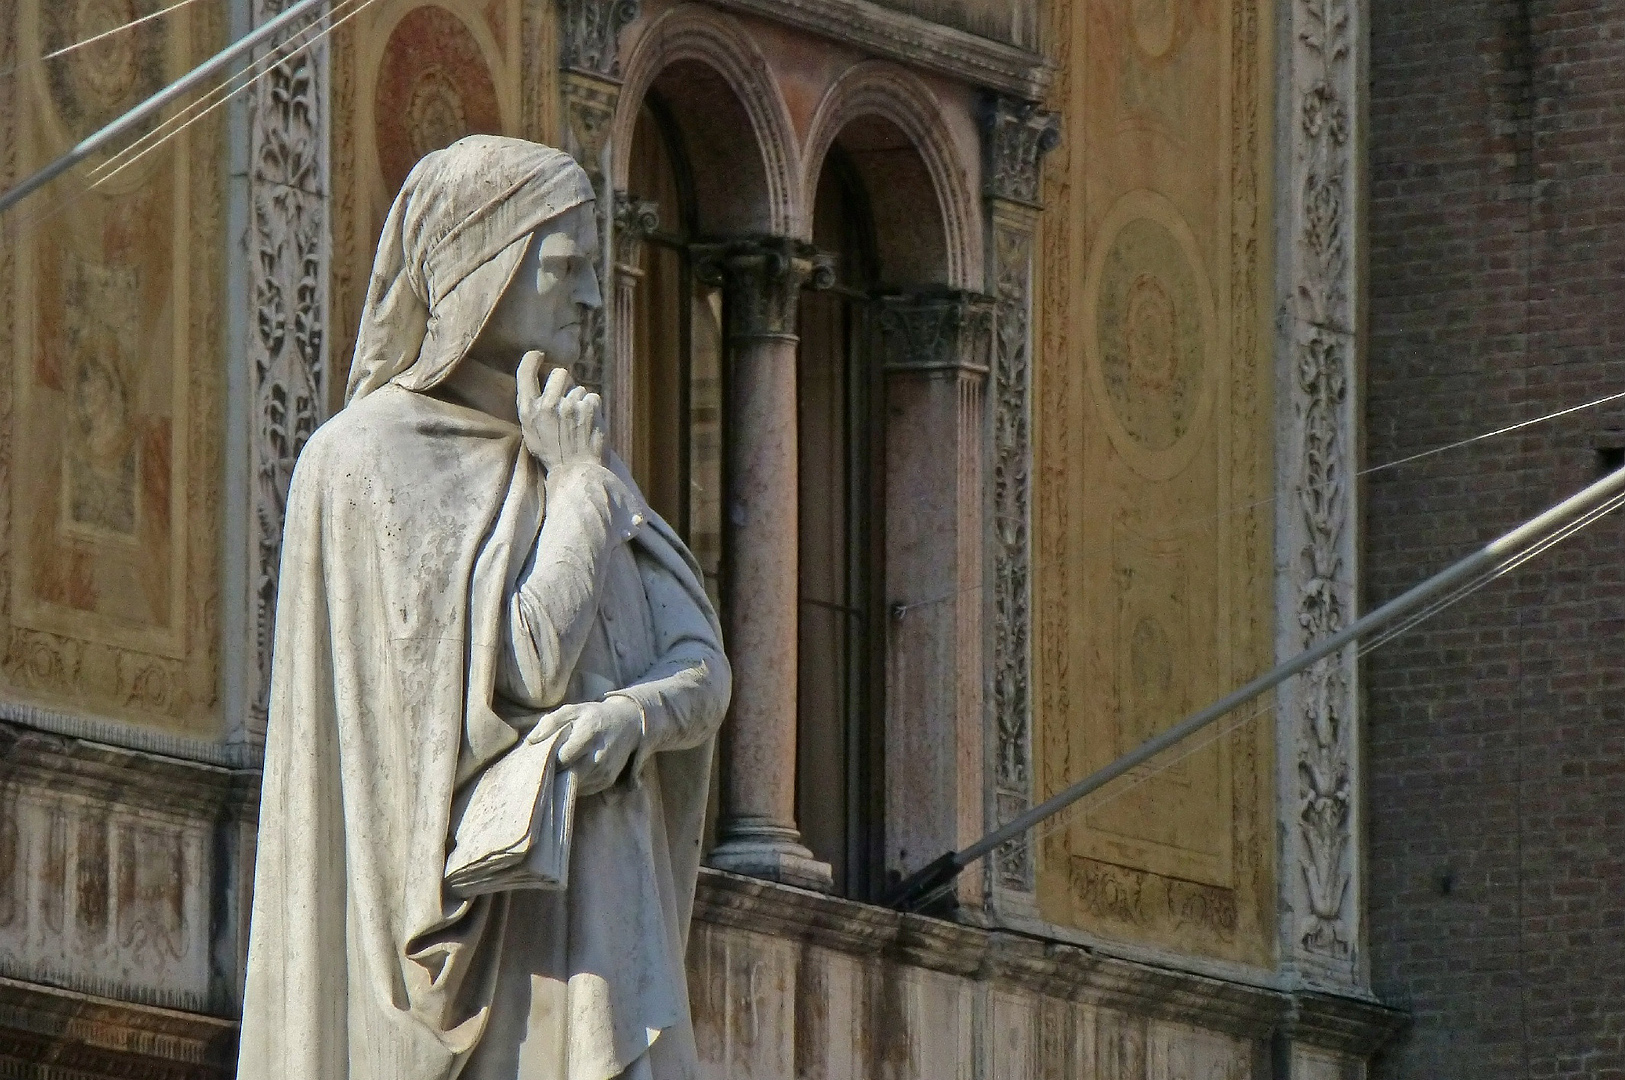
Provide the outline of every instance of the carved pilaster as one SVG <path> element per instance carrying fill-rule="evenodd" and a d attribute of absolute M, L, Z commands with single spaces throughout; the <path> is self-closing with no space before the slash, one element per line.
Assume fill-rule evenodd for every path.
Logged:
<path fill-rule="evenodd" d="M 558 15 L 564 147 L 587 171 L 597 195 L 597 214 L 600 232 L 600 254 L 595 267 L 605 293 L 605 307 L 588 313 L 583 322 L 581 355 L 573 374 L 577 381 L 598 389 L 605 387 L 605 366 L 614 355 L 614 279 L 607 272 L 614 250 L 615 206 L 609 178 L 610 136 L 620 91 L 620 65 L 618 43 L 620 31 L 640 14 L 639 0 L 558 0 Z"/>
<path fill-rule="evenodd" d="M 994 300 L 994 316 L 987 469 L 991 502 L 985 556 L 988 663 L 989 754 L 992 793 L 987 808 L 987 827 L 999 826 L 1031 805 L 1033 794 L 1031 743 L 1030 558 L 1032 447 L 1031 439 L 1032 265 L 1042 156 L 1059 142 L 1058 118 L 1031 103 L 990 96 L 983 109 L 983 177 L 987 227 L 987 278 Z M 1033 858 L 1025 837 L 1004 846 L 994 855 L 993 888 L 1020 895 L 1033 892 Z"/>
<path fill-rule="evenodd" d="M 250 658 L 245 677 L 249 738 L 263 740 L 269 689 L 271 650 L 285 504 L 295 460 L 314 429 L 324 419 L 329 374 L 326 327 L 330 244 L 328 164 L 328 46 L 325 38 L 289 57 L 252 85 L 249 113 L 247 300 L 250 306 L 246 337 L 249 396 L 248 482 Z M 286 5 L 285 0 L 254 0 L 251 15 L 256 26 L 276 16 Z"/>
<path fill-rule="evenodd" d="M 643 240 L 659 226 L 658 205 L 651 201 L 632 199 L 624 190 L 615 193 L 614 236 L 615 249 L 613 286 L 614 324 L 611 336 L 615 349 L 606 381 L 610 443 L 623 460 L 631 461 L 633 423 L 635 415 L 633 333 L 636 288 L 644 275 L 641 263 Z"/>
<path fill-rule="evenodd" d="M 1277 607 L 1277 652 L 1283 659 L 1344 626 L 1355 614 L 1357 571 L 1358 351 L 1357 304 L 1358 123 L 1363 11 L 1356 0 L 1293 0 L 1285 6 L 1293 48 L 1280 76 L 1284 138 L 1278 182 L 1280 272 L 1277 356 L 1278 415 Z M 1345 652 L 1284 685 L 1279 694 L 1282 963 L 1312 984 L 1348 989 L 1364 983 L 1358 850 L 1357 667 L 1354 655 Z"/>

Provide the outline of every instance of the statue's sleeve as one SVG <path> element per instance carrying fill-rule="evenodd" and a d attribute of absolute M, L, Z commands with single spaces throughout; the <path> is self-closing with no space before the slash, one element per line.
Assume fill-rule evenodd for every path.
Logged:
<path fill-rule="evenodd" d="M 549 709 L 560 705 L 597 613 L 611 553 L 634 534 L 642 521 L 641 501 L 611 470 L 594 464 L 555 471 L 547 480 L 545 512 L 538 539 L 506 602 L 506 630 L 497 675 L 498 691 L 511 702 L 527 709 Z"/>
<path fill-rule="evenodd" d="M 657 659 L 641 679 L 611 694 L 630 698 L 639 705 L 643 718 L 643 731 L 633 770 L 654 753 L 697 746 L 713 735 L 722 722 L 731 691 L 731 671 L 712 620 L 695 599 L 687 586 L 660 560 L 634 544 L 633 549 L 652 617 Z"/>

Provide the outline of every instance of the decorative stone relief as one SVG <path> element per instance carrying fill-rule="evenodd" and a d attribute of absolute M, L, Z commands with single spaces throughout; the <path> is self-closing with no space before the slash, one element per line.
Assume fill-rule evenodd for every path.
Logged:
<path fill-rule="evenodd" d="M 994 788 L 989 826 L 1004 824 L 1032 803 L 1030 615 L 1032 269 L 1041 158 L 1059 139 L 1058 119 L 1031 103 L 990 97 L 983 112 L 984 194 L 988 209 L 988 278 L 995 302 L 991 386 L 991 437 L 988 441 L 991 508 L 987 574 L 989 588 L 990 694 Z M 1033 861 L 1027 837 L 1007 843 L 995 854 L 995 885 L 1027 894 L 1033 890 Z"/>
<path fill-rule="evenodd" d="M 890 370 L 987 372 L 989 347 L 993 316 L 992 305 L 988 298 L 960 291 L 938 295 L 918 294 L 885 299 L 881 308 L 880 328 L 884 344 L 885 368 Z"/>
<path fill-rule="evenodd" d="M 559 0 L 560 63 L 563 68 L 600 76 L 607 79 L 618 79 L 622 73 L 617 42 L 620 30 L 637 18 L 641 7 L 640 0 Z"/>
<path fill-rule="evenodd" d="M 295 459 L 326 412 L 328 369 L 326 326 L 329 250 L 326 102 L 327 46 L 325 38 L 279 64 L 253 86 L 250 110 L 250 202 L 248 280 L 252 308 L 247 337 L 252 401 L 250 455 L 252 662 L 248 697 L 250 737 L 264 739 L 284 508 Z M 274 17 L 286 6 L 283 0 L 256 0 L 253 13 L 256 26 Z"/>
<path fill-rule="evenodd" d="M 600 252 L 595 268 L 606 289 L 613 290 L 614 281 L 608 272 L 610 255 L 615 252 L 615 200 L 610 179 L 611 134 L 621 86 L 618 38 L 620 31 L 640 14 L 640 0 L 559 0 L 560 97 L 563 110 L 564 147 L 587 171 L 596 191 L 600 231 Z M 607 295 L 604 307 L 587 312 L 582 325 L 583 347 L 574 375 L 577 381 L 600 390 L 605 386 L 606 365 L 614 355 L 613 297 Z"/>
<path fill-rule="evenodd" d="M 245 800 L 257 789 L 257 776 L 199 764 L 190 765 L 0 723 L 0 748 L 6 762 L 0 787 L 0 975 L 51 984 L 98 996 L 200 1012 L 229 1011 L 236 995 L 235 940 L 219 939 L 228 956 L 216 956 L 215 918 L 236 918 L 247 878 L 234 879 L 241 851 L 235 840 L 218 845 L 215 824 L 229 813 L 254 828 Z"/>
<path fill-rule="evenodd" d="M 1355 7 L 1347 0 L 1295 0 L 1290 6 L 1292 52 L 1282 89 L 1292 109 L 1279 176 L 1282 241 L 1278 365 L 1281 402 L 1278 483 L 1282 492 L 1277 521 L 1279 631 L 1277 651 L 1284 658 L 1339 629 L 1355 615 L 1356 561 L 1356 270 L 1354 217 L 1357 205 Z M 1323 662 L 1282 688 L 1279 696 L 1284 836 L 1282 859 L 1284 960 L 1314 982 L 1347 985 L 1361 981 L 1357 856 L 1356 661 L 1351 651 Z"/>

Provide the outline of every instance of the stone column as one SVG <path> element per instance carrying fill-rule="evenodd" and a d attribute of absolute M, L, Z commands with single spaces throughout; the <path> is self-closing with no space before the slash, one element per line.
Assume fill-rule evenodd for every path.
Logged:
<path fill-rule="evenodd" d="M 635 199 L 619 190 L 615 195 L 614 220 L 614 264 L 613 285 L 609 292 L 613 305 L 613 320 L 609 339 L 614 346 L 605 384 L 614 389 L 607 399 L 608 436 L 612 449 L 626 462 L 632 461 L 633 429 L 636 414 L 633 328 L 637 285 L 644 276 L 641 261 L 643 241 L 659 224 L 657 203 Z"/>
<path fill-rule="evenodd" d="M 1283 660 L 1347 624 L 1356 614 L 1359 545 L 1357 533 L 1360 311 L 1360 171 L 1366 13 L 1359 0 L 1289 0 L 1277 9 L 1287 22 L 1278 40 L 1290 43 L 1277 72 L 1278 98 L 1276 344 L 1276 560 L 1277 656 Z M 1307 988 L 1359 993 L 1367 985 L 1362 913 L 1365 907 L 1361 877 L 1357 662 L 1351 649 L 1281 686 L 1277 698 L 1281 967 Z"/>
<path fill-rule="evenodd" d="M 906 765 L 886 771 L 886 869 L 910 874 L 945 851 L 961 848 L 983 834 L 984 780 L 982 599 L 984 392 L 989 370 L 993 308 L 991 299 L 960 291 L 885 298 L 879 316 L 885 381 L 885 551 L 889 617 L 886 638 L 885 743 L 889 757 Z M 979 863 L 960 877 L 957 893 L 961 906 L 982 906 L 984 884 Z"/>
<path fill-rule="evenodd" d="M 241 343 L 242 358 L 229 375 L 228 485 L 233 506 L 228 516 L 228 537 L 244 558 L 227 560 L 228 589 L 246 603 L 227 603 L 226 694 L 234 720 L 244 725 L 238 735 L 252 745 L 262 744 L 265 734 L 284 509 L 296 457 L 327 413 L 329 366 L 325 327 L 331 243 L 327 40 L 322 38 L 278 64 L 252 86 L 246 112 L 248 161 L 236 180 L 245 196 L 233 207 L 234 231 L 245 246 L 233 252 L 234 273 L 247 304 L 232 319 L 232 339 Z M 275 17 L 288 5 L 282 0 L 253 0 L 248 15 L 256 27 Z"/>
<path fill-rule="evenodd" d="M 985 821 L 991 831 L 1032 805 L 1030 603 L 1032 441 L 1031 437 L 1032 271 L 1042 156 L 1059 141 L 1058 118 L 1029 102 L 993 95 L 985 101 L 983 115 L 983 187 L 986 227 L 987 284 L 995 299 L 987 452 L 989 505 L 985 575 L 990 795 Z M 1027 837 L 1005 844 L 993 855 L 990 895 L 996 906 L 1012 912 L 1032 913 L 1035 869 Z"/>
<path fill-rule="evenodd" d="M 723 800 L 718 844 L 709 861 L 719 868 L 825 891 L 833 884 L 830 865 L 817 861 L 801 842 L 795 819 L 798 597 L 797 297 L 802 284 L 829 284 L 833 269 L 815 259 L 809 244 L 782 238 L 764 238 L 723 245 L 702 254 L 701 275 L 723 286 L 730 356 L 724 597 L 728 649 L 733 671 L 733 704 L 723 732 Z"/>
<path fill-rule="evenodd" d="M 563 146 L 587 172 L 597 195 L 596 207 L 600 234 L 600 254 L 596 268 L 606 304 L 583 319 L 581 355 L 573 373 L 577 381 L 604 392 L 612 399 L 620 388 L 605 385 L 606 366 L 613 353 L 614 278 L 606 272 L 614 257 L 615 200 L 610 181 L 611 134 L 621 86 L 618 41 L 620 31 L 640 14 L 640 0 L 558 0 L 558 26 L 560 50 L 560 100 L 563 112 Z"/>

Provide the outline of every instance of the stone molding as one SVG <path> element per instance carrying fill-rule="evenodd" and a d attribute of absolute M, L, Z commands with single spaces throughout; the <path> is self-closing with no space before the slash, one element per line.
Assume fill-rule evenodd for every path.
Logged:
<path fill-rule="evenodd" d="M 225 1080 L 234 1073 L 239 1027 L 235 1021 L 123 1002 L 0 977 L 0 1076 L 57 1080 L 105 1080 L 117 1077 L 138 1077 L 144 1080 Z"/>
<path fill-rule="evenodd" d="M 1276 987 L 1232 981 L 1113 956 L 1099 950 L 889 910 L 705 867 L 701 869 L 694 911 L 696 921 L 820 947 L 862 959 L 903 964 L 953 976 L 1109 1007 L 1136 1016 L 1174 1020 L 1249 1039 L 1266 1040 L 1278 1033 L 1314 1045 L 1368 1057 L 1405 1024 L 1405 1014 L 1369 999 L 1325 994 L 1297 994 Z"/>
<path fill-rule="evenodd" d="M 328 91 L 328 40 L 323 38 L 256 79 L 250 92 L 247 248 L 247 295 L 250 306 L 246 339 L 249 398 L 248 527 L 248 642 L 227 644 L 228 650 L 246 646 L 250 659 L 246 672 L 247 737 L 254 743 L 263 742 L 268 708 L 272 640 L 285 506 L 295 460 L 311 434 L 326 416 L 329 370 L 326 326 L 331 248 Z M 287 0 L 253 0 L 252 24 L 261 25 L 285 9 Z"/>
<path fill-rule="evenodd" d="M 719 244 L 693 246 L 698 277 L 709 284 L 728 288 L 728 336 L 733 340 L 772 338 L 796 340 L 797 301 L 801 288 L 826 289 L 835 284 L 835 267 L 830 257 L 816 251 L 811 244 L 796 238 L 765 236 Z"/>
<path fill-rule="evenodd" d="M 95 743 L 211 765 L 235 768 L 258 768 L 263 752 L 259 744 L 232 743 L 186 737 L 106 718 L 37 706 L 29 703 L 0 699 L 0 721 Z"/>
<path fill-rule="evenodd" d="M 1278 165 L 1277 472 L 1277 656 L 1283 660 L 1347 624 L 1357 613 L 1358 552 L 1358 235 L 1363 16 L 1359 0 L 1292 0 L 1280 10 L 1288 21 L 1280 40 L 1293 42 L 1280 76 L 1281 124 Z M 1342 988 L 1364 985 L 1362 886 L 1359 876 L 1358 666 L 1351 650 L 1284 685 L 1278 693 L 1280 774 L 1282 963 L 1312 985 Z"/>
<path fill-rule="evenodd" d="M 990 383 L 990 435 L 987 441 L 990 508 L 986 551 L 987 599 L 989 740 L 991 789 L 986 826 L 997 828 L 1030 806 L 1033 798 L 1031 661 L 1032 359 L 1033 263 L 1041 158 L 1060 141 L 1058 118 L 1030 102 L 989 96 L 982 112 L 987 281 L 994 300 L 993 362 Z M 992 885 L 996 902 L 1000 890 L 1009 902 L 1034 890 L 1034 862 L 1027 836 L 1009 842 L 995 853 Z"/>
<path fill-rule="evenodd" d="M 733 17 L 696 3 L 681 3 L 663 13 L 641 29 L 625 63 L 624 83 L 614 118 L 610 150 L 610 175 L 615 185 L 624 189 L 628 181 L 633 131 L 642 102 L 655 78 L 669 65 L 686 60 L 701 61 L 715 70 L 727 83 L 745 109 L 762 155 L 768 193 L 764 229 L 773 235 L 802 237 L 806 234 L 806 213 L 800 190 L 801 167 L 794 124 L 779 86 L 758 46 Z"/>
<path fill-rule="evenodd" d="M 862 0 L 712 0 L 718 6 L 761 17 L 861 49 L 877 57 L 896 61 L 964 83 L 1034 101 L 1044 98 L 1053 76 L 1052 65 L 1041 55 Z"/>
<path fill-rule="evenodd" d="M 948 266 L 946 285 L 957 289 L 975 288 L 979 282 L 982 260 L 980 226 L 972 183 L 946 124 L 943 104 L 917 75 L 886 61 L 868 61 L 850 67 L 826 90 L 813 115 L 802 158 L 804 168 L 802 206 L 813 207 L 824 160 L 836 138 L 849 122 L 863 116 L 878 116 L 896 125 L 916 149 L 930 176 L 941 210 Z"/>

